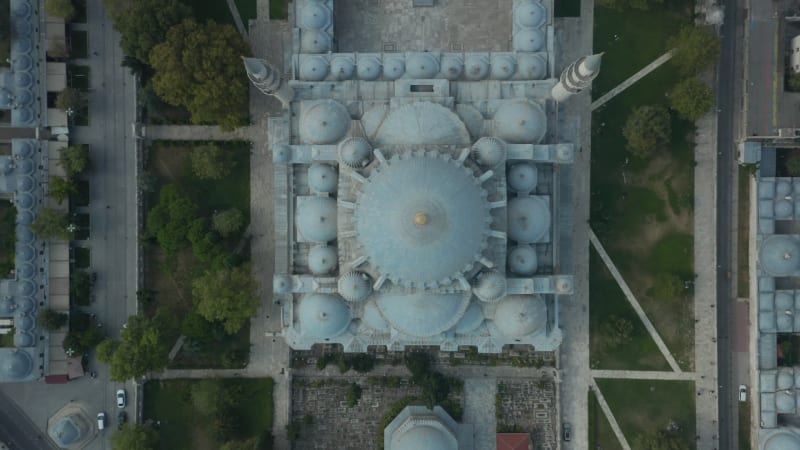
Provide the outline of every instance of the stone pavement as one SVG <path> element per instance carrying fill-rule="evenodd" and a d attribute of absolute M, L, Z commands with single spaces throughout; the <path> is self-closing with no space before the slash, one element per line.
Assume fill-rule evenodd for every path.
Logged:
<path fill-rule="evenodd" d="M 652 62 L 627 79 L 593 102 L 591 108 L 593 111 L 600 107 L 629 87 L 671 59 L 673 55 L 674 50 L 670 50 L 656 59 Z"/>
<path fill-rule="evenodd" d="M 496 429 L 497 425 L 495 412 L 496 408 L 495 399 L 497 392 L 497 378 L 483 377 L 479 378 L 464 378 L 464 409 L 463 422 L 473 426 L 474 449 L 490 449 L 496 447 Z"/>
<path fill-rule="evenodd" d="M 209 141 L 213 140 L 218 141 L 235 141 L 266 142 L 266 124 L 255 124 L 246 127 L 242 127 L 229 131 L 222 130 L 219 126 L 197 125 L 142 125 L 140 129 L 141 137 L 150 140 L 193 141 Z"/>
<path fill-rule="evenodd" d="M 691 372 L 650 371 L 628 370 L 592 370 L 592 377 L 596 379 L 599 378 L 626 379 L 659 380 L 694 381 L 697 375 Z"/>

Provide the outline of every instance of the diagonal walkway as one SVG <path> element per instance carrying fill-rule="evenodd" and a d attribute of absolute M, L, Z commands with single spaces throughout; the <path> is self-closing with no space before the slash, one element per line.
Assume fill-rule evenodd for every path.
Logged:
<path fill-rule="evenodd" d="M 681 372 L 679 365 L 660 336 L 635 297 L 627 284 L 600 242 L 593 230 L 589 230 L 591 243 L 594 247 L 618 284 L 631 305 L 674 372 Z"/>
<path fill-rule="evenodd" d="M 258 124 L 254 124 L 249 126 L 237 128 L 231 131 L 224 131 L 219 126 L 199 125 L 142 125 L 140 128 L 141 137 L 150 140 L 193 141 L 206 141 L 210 140 L 219 141 L 237 141 L 266 142 L 266 127 Z"/>
<path fill-rule="evenodd" d="M 621 447 L 625 450 L 631 450 L 630 446 L 605 399 L 594 379 L 592 379 L 590 387 L 595 394 L 598 402 L 612 429 L 618 440 Z"/>
<path fill-rule="evenodd" d="M 648 371 L 626 370 L 591 370 L 592 378 L 636 379 L 639 380 L 661 380 L 684 381 L 694 381 L 698 374 L 691 372 Z"/>
<path fill-rule="evenodd" d="M 244 25 L 238 10 L 234 1 L 235 0 L 226 0 L 229 8 L 232 15 L 237 28 L 239 32 L 246 41 L 248 37 L 247 30 Z"/>
<path fill-rule="evenodd" d="M 635 74 L 615 87 L 607 93 L 602 96 L 591 104 L 591 108 L 593 111 L 603 105 L 639 80 L 671 59 L 673 55 L 673 50 L 670 50 L 643 68 Z"/>

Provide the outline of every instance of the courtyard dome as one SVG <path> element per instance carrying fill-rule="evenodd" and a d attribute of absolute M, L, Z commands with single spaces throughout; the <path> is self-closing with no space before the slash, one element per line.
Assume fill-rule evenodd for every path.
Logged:
<path fill-rule="evenodd" d="M 310 29 L 304 29 L 300 31 L 301 38 L 300 43 L 301 51 L 307 53 L 324 53 L 330 51 L 332 48 L 332 44 L 330 35 L 322 31 Z"/>
<path fill-rule="evenodd" d="M 290 146 L 284 144 L 280 144 L 272 147 L 273 153 L 273 162 L 278 163 L 286 163 L 292 160 L 292 151 Z"/>
<path fill-rule="evenodd" d="M 375 301 L 383 317 L 390 322 L 395 329 L 410 336 L 423 337 L 430 337 L 441 333 L 453 327 L 464 314 L 469 304 L 470 294 L 466 293 L 443 294 L 437 293 L 388 293 L 377 296 Z"/>
<path fill-rule="evenodd" d="M 32 347 L 34 343 L 34 338 L 30 333 L 24 332 L 19 332 L 14 335 L 14 346 L 22 348 L 28 347 Z"/>
<path fill-rule="evenodd" d="M 372 287 L 370 277 L 363 272 L 353 271 L 340 276 L 337 284 L 339 294 L 346 300 L 352 302 L 357 302 L 365 300 L 372 293 Z"/>
<path fill-rule="evenodd" d="M 774 207 L 774 212 L 776 219 L 788 219 L 792 217 L 793 211 L 793 205 L 791 201 L 784 199 L 782 199 L 775 202 Z"/>
<path fill-rule="evenodd" d="M 29 2 L 25 0 L 13 0 L 11 3 L 11 10 L 16 18 L 24 19 L 30 17 L 32 10 L 32 8 Z"/>
<path fill-rule="evenodd" d="M 296 216 L 297 227 L 301 235 L 307 240 L 313 242 L 324 243 L 336 239 L 337 229 L 337 207 L 336 202 L 333 198 L 327 197 L 322 197 L 313 196 L 309 197 L 303 197 L 303 202 L 298 202 L 298 206 Z"/>
<path fill-rule="evenodd" d="M 300 121 L 300 134 L 303 141 L 312 144 L 329 144 L 337 142 L 346 134 L 350 127 L 350 115 L 347 109 L 342 103 L 332 100 L 320 100 L 307 107 L 304 105 L 303 111 Z"/>
<path fill-rule="evenodd" d="M 513 273 L 518 275 L 529 276 L 534 274 L 538 267 L 538 255 L 533 247 L 525 245 L 514 246 L 510 251 L 509 250 L 507 263 L 509 268 Z"/>
<path fill-rule="evenodd" d="M 492 137 L 482 137 L 472 146 L 473 158 L 481 165 L 488 168 L 492 168 L 505 161 L 507 154 L 505 144 L 502 140 Z"/>
<path fill-rule="evenodd" d="M 465 69 L 465 75 L 468 80 L 483 80 L 489 75 L 489 60 L 484 56 L 471 54 L 466 56 Z"/>
<path fill-rule="evenodd" d="M 19 71 L 15 73 L 15 85 L 19 88 L 30 88 L 33 83 L 33 77 L 27 72 L 19 72 Z"/>
<path fill-rule="evenodd" d="M 32 68 L 33 62 L 32 58 L 29 55 L 23 54 L 17 54 L 12 61 L 12 66 L 14 71 L 21 72 L 27 71 Z"/>
<path fill-rule="evenodd" d="M 355 72 L 355 64 L 352 58 L 344 56 L 337 56 L 332 59 L 330 65 L 330 73 L 338 80 L 344 80 L 351 79 Z"/>
<path fill-rule="evenodd" d="M 369 81 L 377 80 L 381 74 L 381 62 L 376 57 L 366 56 L 358 59 L 357 66 L 357 74 L 359 79 Z"/>
<path fill-rule="evenodd" d="M 462 59 L 458 56 L 454 55 L 445 55 L 441 61 L 441 73 L 443 77 L 449 80 L 454 80 L 458 79 L 463 71 L 463 63 Z"/>
<path fill-rule="evenodd" d="M 545 330 L 547 318 L 547 309 L 544 301 L 539 295 L 512 295 L 505 298 L 499 302 L 495 312 L 494 321 L 496 325 L 502 334 L 510 338 L 519 338 L 535 334 Z"/>
<path fill-rule="evenodd" d="M 338 146 L 338 157 L 340 162 L 352 168 L 360 168 L 369 163 L 372 153 L 372 147 L 368 141 L 362 137 L 349 137 L 340 142 Z"/>
<path fill-rule="evenodd" d="M 384 59 L 383 74 L 384 78 L 391 80 L 395 80 L 403 76 L 405 72 L 405 63 L 403 59 L 399 57 L 388 57 Z"/>
<path fill-rule="evenodd" d="M 424 145 L 471 144 L 471 139 L 469 133 L 461 119 L 450 109 L 436 103 L 421 101 L 399 106 L 390 110 L 378 128 L 375 140 L 378 145 Z"/>
<path fill-rule="evenodd" d="M 318 245 L 313 247 L 309 250 L 308 259 L 308 267 L 312 274 L 319 275 L 324 275 L 329 273 L 336 268 L 338 263 L 337 252 L 335 248 L 331 246 Z"/>
<path fill-rule="evenodd" d="M 778 413 L 790 413 L 794 412 L 795 408 L 795 400 L 793 394 L 783 391 L 775 393 L 775 398 L 776 408 Z"/>
<path fill-rule="evenodd" d="M 792 186 L 790 182 L 785 180 L 781 180 L 776 183 L 776 194 L 779 196 L 786 196 L 791 194 L 792 190 Z"/>
<path fill-rule="evenodd" d="M 35 303 L 31 297 L 24 297 L 18 298 L 17 306 L 20 311 L 24 313 L 31 313 L 35 308 Z"/>
<path fill-rule="evenodd" d="M 769 237 L 762 242 L 759 254 L 759 262 L 763 271 L 772 276 L 779 277 L 791 276 L 800 270 L 800 246 L 797 240 L 787 235 L 774 235 Z"/>
<path fill-rule="evenodd" d="M 30 192 L 34 189 L 35 184 L 32 177 L 28 176 L 20 176 L 17 180 L 17 189 L 22 192 Z"/>
<path fill-rule="evenodd" d="M 768 438 L 764 446 L 764 450 L 796 450 L 800 449 L 800 437 L 793 433 L 780 431 Z"/>
<path fill-rule="evenodd" d="M 546 237 L 550 228 L 550 224 L 551 216 L 549 208 L 545 201 L 540 197 L 517 197 L 512 199 L 508 204 L 507 212 L 508 216 L 508 236 L 513 240 L 519 243 L 535 243 L 540 241 Z"/>
<path fill-rule="evenodd" d="M 16 269 L 16 273 L 20 278 L 27 279 L 31 278 L 34 274 L 34 268 L 32 264 L 28 263 L 19 263 Z"/>
<path fill-rule="evenodd" d="M 33 102 L 33 94 L 28 90 L 19 90 L 15 99 L 15 103 L 19 105 L 28 106 Z"/>
<path fill-rule="evenodd" d="M 498 300 L 506 294 L 506 279 L 502 274 L 492 271 L 490 272 L 486 272 L 480 275 L 477 283 L 474 287 L 473 292 L 480 300 L 488 302 L 493 302 Z"/>
<path fill-rule="evenodd" d="M 530 163 L 525 162 L 512 165 L 507 172 L 507 180 L 510 188 L 514 191 L 520 193 L 529 193 L 535 190 L 538 183 L 538 171 L 536 167 Z"/>
<path fill-rule="evenodd" d="M 516 63 L 512 55 L 504 54 L 492 56 L 491 65 L 491 75 L 493 79 L 504 80 L 508 79 L 514 74 Z"/>
<path fill-rule="evenodd" d="M 34 259 L 35 255 L 33 248 L 29 245 L 25 244 L 17 243 L 15 250 L 15 256 L 17 261 L 28 262 L 32 261 Z"/>
<path fill-rule="evenodd" d="M 0 352 L 0 380 L 19 380 L 23 379 L 29 375 L 33 367 L 33 362 L 31 356 L 24 351 L 12 350 Z"/>
<path fill-rule="evenodd" d="M 357 199 L 355 214 L 357 240 L 361 250 L 376 271 L 395 283 L 410 287 L 435 286 L 440 283 L 449 283 L 453 278 L 471 269 L 485 248 L 489 231 L 490 217 L 486 193 L 469 170 L 433 153 L 425 154 L 415 153 L 392 159 L 372 172 L 368 182 L 363 185 Z"/>
<path fill-rule="evenodd" d="M 439 71 L 439 65 L 437 61 L 431 53 L 411 53 L 407 56 L 406 67 L 406 71 L 410 77 L 423 79 L 428 78 L 433 78 Z"/>
<path fill-rule="evenodd" d="M 417 424 L 395 438 L 392 444 L 392 450 L 458 450 L 458 444 L 454 436 L 445 432 L 444 430 L 425 424 Z"/>
<path fill-rule="evenodd" d="M 381 314 L 377 306 L 373 300 L 369 300 L 364 306 L 362 317 L 362 321 L 370 328 L 379 331 L 389 331 L 389 324 Z"/>
<path fill-rule="evenodd" d="M 791 372 L 786 370 L 780 370 L 777 377 L 777 390 L 784 390 L 789 389 L 794 386 L 794 378 Z"/>
<path fill-rule="evenodd" d="M 16 225 L 16 235 L 17 241 L 25 244 L 29 244 L 33 242 L 34 236 L 32 232 L 28 226 L 22 225 Z"/>
<path fill-rule="evenodd" d="M 32 223 L 34 219 L 33 214 L 31 211 L 27 211 L 23 210 L 24 211 L 18 211 L 17 214 L 17 222 L 21 224 L 28 225 Z"/>
<path fill-rule="evenodd" d="M 546 17 L 546 11 L 543 5 L 537 1 L 529 1 L 521 3 L 515 10 L 514 13 L 515 22 L 521 27 L 528 28 L 537 28 L 544 24 Z"/>
<path fill-rule="evenodd" d="M 308 183 L 312 190 L 316 192 L 327 193 L 335 192 L 337 190 L 338 178 L 338 174 L 335 168 L 331 165 L 319 163 L 315 163 L 310 166 L 308 170 Z"/>
<path fill-rule="evenodd" d="M 301 332 L 305 336 L 313 338 L 322 339 L 334 337 L 342 333 L 350 323 L 351 317 L 350 309 L 339 296 L 327 294 L 309 294 L 302 298 L 298 306 L 298 320 L 302 328 Z"/>
<path fill-rule="evenodd" d="M 324 57 L 315 55 L 313 56 L 307 56 L 302 59 L 299 70 L 300 78 L 309 81 L 320 81 L 326 78 L 328 71 L 328 62 Z"/>
<path fill-rule="evenodd" d="M 522 53 L 517 56 L 518 67 L 517 74 L 525 79 L 539 80 L 545 78 L 546 74 L 546 64 L 545 59 L 538 55 Z"/>
<path fill-rule="evenodd" d="M 28 175 L 32 174 L 34 170 L 34 162 L 29 159 L 24 159 L 18 163 L 16 167 L 19 172 L 23 174 Z"/>
<path fill-rule="evenodd" d="M 28 331 L 34 329 L 34 322 L 32 318 L 28 315 L 18 315 L 14 320 L 14 327 L 19 330 Z"/>
<path fill-rule="evenodd" d="M 27 280 L 17 282 L 17 294 L 22 295 L 32 295 L 35 291 L 35 287 L 32 281 Z"/>
<path fill-rule="evenodd" d="M 284 275 L 275 274 L 273 277 L 273 293 L 285 294 L 291 292 L 293 283 L 290 276 Z"/>
<path fill-rule="evenodd" d="M 28 209 L 32 208 L 34 201 L 33 197 L 30 193 L 24 192 L 20 192 L 15 197 L 15 202 L 17 206 L 24 209 Z"/>
<path fill-rule="evenodd" d="M 537 52 L 543 49 L 545 41 L 545 37 L 543 32 L 537 29 L 524 29 L 514 34 L 513 39 L 514 50 L 526 52 Z"/>
<path fill-rule="evenodd" d="M 511 143 L 536 143 L 540 142 L 546 131 L 546 117 L 544 112 L 538 104 L 526 101 L 517 100 L 513 101 L 507 101 L 500 105 L 493 117 L 495 124 L 497 136 Z"/>
<path fill-rule="evenodd" d="M 323 29 L 330 25 L 331 17 L 331 11 L 322 3 L 306 2 L 304 7 L 301 9 L 297 20 L 302 28 L 311 29 Z"/>

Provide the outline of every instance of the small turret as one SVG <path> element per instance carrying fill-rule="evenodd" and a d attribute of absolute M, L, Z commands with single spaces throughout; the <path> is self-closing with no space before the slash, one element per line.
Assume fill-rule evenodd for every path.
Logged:
<path fill-rule="evenodd" d="M 552 88 L 551 93 L 554 100 L 558 102 L 562 102 L 573 95 L 578 93 L 591 85 L 593 79 L 597 77 L 600 68 L 602 53 L 580 58 L 571 64 L 563 71 L 557 84 Z"/>
<path fill-rule="evenodd" d="M 253 58 L 243 58 L 248 77 L 255 87 L 265 94 L 275 96 L 281 101 L 284 108 L 288 108 L 289 104 L 294 97 L 293 89 L 287 84 L 276 68 L 264 60 Z"/>

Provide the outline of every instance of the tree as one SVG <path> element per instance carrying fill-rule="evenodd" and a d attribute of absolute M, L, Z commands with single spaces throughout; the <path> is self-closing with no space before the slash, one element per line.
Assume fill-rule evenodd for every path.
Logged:
<path fill-rule="evenodd" d="M 96 356 L 98 360 L 104 363 L 109 364 L 111 363 L 113 356 L 119 345 L 119 342 L 112 339 L 105 339 L 97 345 L 96 349 Z"/>
<path fill-rule="evenodd" d="M 150 211 L 147 217 L 147 231 L 149 236 L 155 238 L 162 249 L 169 253 L 173 253 L 187 245 L 186 232 L 195 217 L 197 207 L 189 198 L 181 194 L 174 184 L 163 186 L 159 194 L 159 201 Z"/>
<path fill-rule="evenodd" d="M 671 134 L 671 119 L 668 111 L 663 107 L 659 105 L 647 105 L 638 107 L 630 114 L 623 129 L 623 134 L 627 141 L 627 148 L 639 157 L 645 157 L 661 146 L 668 144 Z"/>
<path fill-rule="evenodd" d="M 153 82 L 156 93 L 168 103 L 185 107 L 191 115 L 192 122 L 198 124 L 219 124 L 224 130 L 247 124 L 249 88 L 246 76 L 241 67 L 241 57 L 250 55 L 250 48 L 233 26 L 209 22 L 203 25 L 189 19 L 169 29 L 165 41 L 155 46 L 150 54 L 150 62 L 155 71 Z"/>
<path fill-rule="evenodd" d="M 212 222 L 215 230 L 220 233 L 223 237 L 227 237 L 235 233 L 241 229 L 245 222 L 244 214 L 238 208 L 231 208 L 214 214 Z"/>
<path fill-rule="evenodd" d="M 69 87 L 63 90 L 57 95 L 55 104 L 57 109 L 61 110 L 69 114 L 79 112 L 88 106 L 88 100 L 85 94 L 77 89 Z"/>
<path fill-rule="evenodd" d="M 675 50 L 671 61 L 684 76 L 693 76 L 715 65 L 719 57 L 721 45 L 719 36 L 714 31 L 712 27 L 695 27 L 687 26 L 680 30 L 677 36 L 670 40 L 668 45 Z"/>
<path fill-rule="evenodd" d="M 45 10 L 48 15 L 63 18 L 65 22 L 69 22 L 76 14 L 76 9 L 70 0 L 45 0 Z"/>
<path fill-rule="evenodd" d="M 356 383 L 354 382 L 349 384 L 346 393 L 346 403 L 348 407 L 352 408 L 357 404 L 361 397 L 362 393 L 362 388 Z"/>
<path fill-rule="evenodd" d="M 218 146 L 213 144 L 198 146 L 190 152 L 190 160 L 193 173 L 199 178 L 216 180 L 221 179 L 229 175 L 236 162 L 231 159 L 231 155 Z"/>
<path fill-rule="evenodd" d="M 137 181 L 138 187 L 142 192 L 149 193 L 154 192 L 158 186 L 158 177 L 152 172 L 148 170 L 144 170 L 139 173 L 138 179 Z"/>
<path fill-rule="evenodd" d="M 221 412 L 226 413 L 230 406 L 232 401 L 230 393 L 221 380 L 217 379 L 204 379 L 193 384 L 190 393 L 193 406 L 196 410 L 210 418 L 218 416 Z"/>
<path fill-rule="evenodd" d="M 168 353 L 171 346 L 170 340 L 174 334 L 174 319 L 164 311 L 157 311 L 152 318 L 141 313 L 129 317 L 127 327 L 121 331 L 121 340 L 116 344 L 105 344 L 109 346 L 116 345 L 111 361 L 111 380 L 122 381 L 140 377 L 151 371 L 160 371 L 165 367 L 168 361 Z"/>
<path fill-rule="evenodd" d="M 79 305 L 84 306 L 90 304 L 90 296 L 92 283 L 89 273 L 83 270 L 73 270 L 70 274 L 70 296 L 72 301 Z"/>
<path fill-rule="evenodd" d="M 103 340 L 103 337 L 95 326 L 91 326 L 86 329 L 81 331 L 70 330 L 65 337 L 62 344 L 65 351 L 69 352 L 71 351 L 77 354 L 81 354 L 89 352 Z"/>
<path fill-rule="evenodd" d="M 614 349 L 630 341 L 634 326 L 630 320 L 612 315 L 609 319 L 603 322 L 601 330 L 602 341 L 606 350 Z"/>
<path fill-rule="evenodd" d="M 158 447 L 159 441 L 159 436 L 157 431 L 152 427 L 131 422 L 126 422 L 121 429 L 117 431 L 112 435 L 111 440 L 112 446 L 114 450 L 154 450 Z"/>
<path fill-rule="evenodd" d="M 40 311 L 38 315 L 38 323 L 45 329 L 49 331 L 55 331 L 63 327 L 67 324 L 69 317 L 67 314 L 55 311 L 49 308 L 47 308 Z"/>
<path fill-rule="evenodd" d="M 78 186 L 70 179 L 53 175 L 50 180 L 49 189 L 49 196 L 57 201 L 59 205 L 66 199 L 72 195 L 76 195 L 78 192 Z"/>
<path fill-rule="evenodd" d="M 231 441 L 224 444 L 219 450 L 261 450 L 261 439 L 258 437 L 254 437 L 246 440 Z"/>
<path fill-rule="evenodd" d="M 697 120 L 712 108 L 715 102 L 713 91 L 708 85 L 698 78 L 689 78 L 678 83 L 669 94 L 669 98 L 672 106 L 681 117 L 693 121 Z"/>
<path fill-rule="evenodd" d="M 684 283 L 677 275 L 670 273 L 659 273 L 656 277 L 652 290 L 652 294 L 655 299 L 662 301 L 670 301 L 680 297 L 684 289 Z"/>
<path fill-rule="evenodd" d="M 788 85 L 790 91 L 795 92 L 800 92 L 800 73 L 791 73 L 788 77 L 787 81 Z"/>
<path fill-rule="evenodd" d="M 787 171 L 789 176 L 794 177 L 800 177 L 800 155 L 791 155 L 786 159 L 785 163 L 785 167 Z"/>
<path fill-rule="evenodd" d="M 191 243 L 193 253 L 200 261 L 208 263 L 210 267 L 216 267 L 221 257 L 223 256 L 224 250 L 220 245 L 221 237 L 216 231 L 210 229 L 210 224 L 208 219 L 203 217 L 195 219 L 188 230 L 187 237 Z"/>
<path fill-rule="evenodd" d="M 38 215 L 31 225 L 31 229 L 40 239 L 47 240 L 53 239 L 70 240 L 73 234 L 68 230 L 69 221 L 67 215 L 49 208 L 43 208 L 39 210 Z"/>
<path fill-rule="evenodd" d="M 149 64 L 149 56 L 152 49 L 163 40 L 169 29 L 191 15 L 191 10 L 179 0 L 137 0 L 124 5 L 115 5 L 116 14 L 113 15 L 115 27 L 120 33 L 120 45 L 125 55 L 145 65 Z"/>
<path fill-rule="evenodd" d="M 250 266 L 247 264 L 233 269 L 223 268 L 207 271 L 192 282 L 192 294 L 196 304 L 198 313 L 210 321 L 218 321 L 223 323 L 225 331 L 230 334 L 238 332 L 245 323 L 255 314 L 259 301 L 256 292 L 257 287 L 256 282 L 252 275 Z"/>
<path fill-rule="evenodd" d="M 212 340 L 214 336 L 214 325 L 208 321 L 195 311 L 190 311 L 184 318 L 182 322 L 181 329 L 182 334 L 189 338 L 193 339 L 199 342 L 206 342 Z"/>
<path fill-rule="evenodd" d="M 623 10 L 631 8 L 641 10 L 648 10 L 653 4 L 662 4 L 664 0 L 598 0 L 597 4 L 601 6 L 619 10 Z"/>
<path fill-rule="evenodd" d="M 59 158 L 58 165 L 63 168 L 68 178 L 74 178 L 80 176 L 88 170 L 90 166 L 89 151 L 88 146 L 80 145 L 61 148 L 59 152 Z"/>

